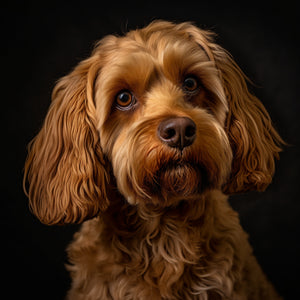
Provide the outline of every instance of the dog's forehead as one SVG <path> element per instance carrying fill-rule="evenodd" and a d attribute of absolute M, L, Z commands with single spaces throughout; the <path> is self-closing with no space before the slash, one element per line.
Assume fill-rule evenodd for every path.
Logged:
<path fill-rule="evenodd" d="M 141 29 L 136 31 L 130 32 L 121 40 L 120 45 L 120 51 L 124 48 L 129 47 L 132 51 L 132 53 L 137 52 L 145 52 L 152 56 L 155 59 L 162 64 L 165 58 L 171 55 L 176 55 L 179 59 L 183 59 L 193 52 L 197 52 L 198 54 L 203 52 L 200 46 L 187 33 L 180 32 L 167 30 L 155 31 L 150 31 L 150 32 L 145 29 Z"/>
<path fill-rule="evenodd" d="M 161 73 L 168 77 L 176 77 L 192 67 L 200 63 L 209 61 L 208 57 L 201 47 L 192 39 L 186 34 L 173 33 L 170 31 L 159 31 L 145 32 L 143 28 L 142 30 L 133 31 L 122 37 L 118 37 L 115 41 L 115 47 L 108 54 L 108 59 L 106 65 L 108 65 L 110 70 L 115 70 L 119 69 L 120 75 L 125 69 L 124 76 L 130 69 L 137 75 L 143 76 L 143 72 L 149 73 L 150 70 Z"/>

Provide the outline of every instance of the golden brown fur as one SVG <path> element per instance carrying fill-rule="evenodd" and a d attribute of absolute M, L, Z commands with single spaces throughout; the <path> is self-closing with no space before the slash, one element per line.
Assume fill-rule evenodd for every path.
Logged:
<path fill-rule="evenodd" d="M 252 190 L 264 190 L 271 181 L 274 170 L 274 158 L 278 158 L 282 141 L 272 125 L 269 115 L 260 101 L 248 91 L 245 76 L 227 52 L 214 42 L 212 33 L 195 27 L 189 23 L 176 24 L 157 20 L 143 29 L 132 31 L 123 37 L 109 36 L 99 41 L 90 58 L 81 62 L 73 71 L 58 82 L 53 92 L 53 100 L 41 131 L 31 143 L 25 169 L 24 184 L 27 188 L 31 209 L 41 221 L 47 224 L 62 224 L 86 221 L 68 248 L 70 263 L 69 268 L 73 281 L 67 299 L 82 300 L 108 300 L 237 299 L 279 299 L 273 287 L 269 284 L 252 253 L 248 240 L 239 223 L 238 215 L 230 208 L 225 195 Z M 159 130 L 163 121 L 180 118 L 195 124 L 194 140 L 183 148 L 162 141 Z M 120 106 L 116 101 L 122 90 L 130 94 L 131 104 Z M 183 87 L 184 79 L 197 78 L 197 89 L 191 92 Z"/>

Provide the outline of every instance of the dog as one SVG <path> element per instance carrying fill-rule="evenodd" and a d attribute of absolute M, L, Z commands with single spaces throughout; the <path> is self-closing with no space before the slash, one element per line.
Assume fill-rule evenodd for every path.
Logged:
<path fill-rule="evenodd" d="M 78 64 L 70 74 L 60 79 L 53 90 L 51 105 L 41 129 L 30 145 L 24 173 L 24 185 L 32 212 L 45 224 L 84 223 L 67 250 L 72 284 L 66 298 L 74 300 L 139 300 L 270 299 L 274 300 L 280 297 L 262 271 L 254 256 L 246 234 L 240 226 L 238 215 L 230 206 L 227 200 L 229 195 L 254 190 L 263 191 L 271 182 L 275 166 L 284 142 L 273 126 L 269 115 L 263 105 L 247 88 L 247 78 L 228 52 L 215 42 L 215 36 L 212 32 L 200 29 L 188 22 L 177 24 L 157 19 L 144 28 L 130 31 L 123 36 L 106 36 L 96 44 L 91 56 Z"/>

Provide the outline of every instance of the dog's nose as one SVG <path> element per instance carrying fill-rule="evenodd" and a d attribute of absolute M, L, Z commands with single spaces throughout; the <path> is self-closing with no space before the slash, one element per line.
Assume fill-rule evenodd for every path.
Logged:
<path fill-rule="evenodd" d="M 186 147 L 191 145 L 194 141 L 196 136 L 196 125 L 193 120 L 187 117 L 177 117 L 173 118 L 167 119 L 161 122 L 158 128 L 157 133 L 160 140 L 165 143 L 169 146 L 175 148 L 180 148 L 181 150 Z"/>

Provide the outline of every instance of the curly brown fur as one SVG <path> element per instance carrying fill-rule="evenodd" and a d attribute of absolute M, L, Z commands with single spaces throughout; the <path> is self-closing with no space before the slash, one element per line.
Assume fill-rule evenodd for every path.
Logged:
<path fill-rule="evenodd" d="M 262 103 L 248 91 L 245 76 L 229 54 L 213 41 L 213 33 L 197 28 L 189 23 L 175 24 L 163 21 L 157 21 L 142 29 L 130 32 L 123 37 L 107 36 L 99 42 L 90 57 L 79 64 L 71 73 L 60 80 L 53 92 L 53 100 L 41 131 L 30 145 L 25 170 L 24 181 L 33 213 L 45 224 L 60 224 L 86 221 L 68 248 L 70 263 L 68 267 L 73 280 L 68 299 L 83 300 L 208 299 L 280 299 L 264 275 L 252 253 L 247 236 L 240 226 L 238 216 L 230 207 L 225 195 L 252 190 L 264 190 L 271 181 L 274 171 L 274 158 L 278 158 L 282 141 Z"/>

